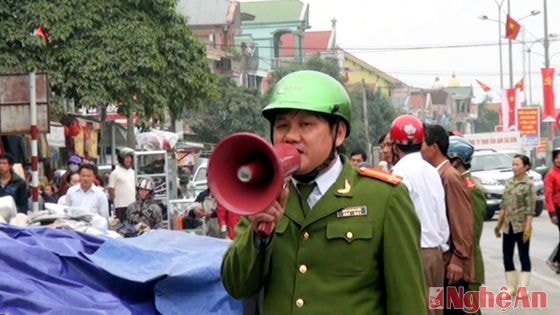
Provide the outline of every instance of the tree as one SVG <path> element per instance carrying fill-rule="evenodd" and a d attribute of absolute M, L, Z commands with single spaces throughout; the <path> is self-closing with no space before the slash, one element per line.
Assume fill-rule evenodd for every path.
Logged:
<path fill-rule="evenodd" d="M 367 88 L 366 92 L 368 116 L 368 123 L 369 127 L 368 134 L 372 146 L 376 145 L 379 138 L 389 131 L 390 124 L 399 113 L 397 111 L 391 102 L 390 99 L 383 95 L 379 90 L 375 91 Z M 349 92 L 352 102 L 352 117 L 351 134 L 344 144 L 345 148 L 350 151 L 357 147 L 367 150 L 367 141 L 365 138 L 365 128 L 362 101 L 362 92 L 358 90 Z"/>
<path fill-rule="evenodd" d="M 337 63 L 337 60 L 333 58 L 322 58 L 318 55 L 314 55 L 306 59 L 304 63 L 298 63 L 294 62 L 289 64 L 286 66 L 282 66 L 274 69 L 274 78 L 271 82 L 271 88 L 280 80 L 285 76 L 290 73 L 301 70 L 313 70 L 325 73 L 329 75 L 342 83 L 342 78 L 340 73 L 340 69 Z"/>
<path fill-rule="evenodd" d="M 6 39 L 0 42 L 0 72 L 22 72 L 35 71 L 47 73 L 54 93 L 67 99 L 74 99 L 77 106 L 97 106 L 104 107 L 112 103 L 122 104 L 124 114 L 138 111 L 150 114 L 168 109 L 172 117 L 178 117 L 185 108 L 198 106 L 201 100 L 214 97 L 216 93 L 215 80 L 206 63 L 203 44 L 194 38 L 186 25 L 186 20 L 175 11 L 176 0 L 159 0 L 83 1 L 78 5 L 72 0 L 20 0 L 16 1 L 1 1 L 0 6 L 0 32 Z M 31 33 L 38 27 L 42 27 L 48 35 L 47 40 Z"/>
<path fill-rule="evenodd" d="M 239 87 L 230 79 L 226 77 L 219 78 L 220 94 L 218 100 L 208 104 L 205 111 L 200 111 L 193 116 L 189 121 L 193 130 L 199 137 L 201 141 L 215 143 L 231 133 L 244 131 L 256 133 L 267 137 L 267 128 L 268 124 L 261 114 L 265 101 L 258 91 L 254 89 Z"/>
<path fill-rule="evenodd" d="M 492 101 L 488 96 L 478 105 L 478 118 L 474 122 L 474 128 L 475 132 L 491 132 L 495 131 L 495 126 L 497 126 L 499 122 L 499 115 L 497 111 L 488 108 L 488 104 Z"/>

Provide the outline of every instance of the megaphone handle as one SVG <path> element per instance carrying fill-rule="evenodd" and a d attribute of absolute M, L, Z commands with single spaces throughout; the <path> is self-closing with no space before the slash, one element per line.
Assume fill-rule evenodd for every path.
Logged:
<path fill-rule="evenodd" d="M 271 222 L 262 222 L 258 225 L 257 229 L 257 232 L 261 235 L 267 236 L 271 235 L 273 230 Z"/>

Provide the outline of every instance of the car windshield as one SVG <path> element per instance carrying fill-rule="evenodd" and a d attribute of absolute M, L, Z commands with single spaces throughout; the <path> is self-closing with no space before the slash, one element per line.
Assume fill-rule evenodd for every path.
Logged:
<path fill-rule="evenodd" d="M 472 172 L 488 170 L 501 169 L 512 169 L 512 158 L 506 154 L 486 154 L 482 155 L 474 155 L 471 164 L 471 170 Z"/>

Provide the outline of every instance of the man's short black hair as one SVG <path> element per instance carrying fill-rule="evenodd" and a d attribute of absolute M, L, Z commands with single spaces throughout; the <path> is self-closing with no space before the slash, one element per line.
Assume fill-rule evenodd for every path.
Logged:
<path fill-rule="evenodd" d="M 89 164 L 85 163 L 87 164 L 81 164 L 78 170 L 78 173 L 81 173 L 81 170 L 85 169 L 90 170 L 96 175 L 97 175 L 98 169 L 94 164 Z"/>
<path fill-rule="evenodd" d="M 357 148 L 352 151 L 351 152 L 349 156 L 351 157 L 355 155 L 361 155 L 363 160 L 365 161 L 367 160 L 367 156 L 366 152 L 362 149 L 361 148 Z"/>
<path fill-rule="evenodd" d="M 7 153 L 3 153 L 1 154 L 0 155 L 0 160 L 7 160 L 7 161 L 9 165 L 13 165 L 15 161 L 15 159 L 11 154 Z"/>
<path fill-rule="evenodd" d="M 441 125 L 437 125 L 425 124 L 424 127 L 424 140 L 426 144 L 431 145 L 435 143 L 438 147 L 441 153 L 446 157 L 449 145 L 449 136 L 447 131 Z"/>

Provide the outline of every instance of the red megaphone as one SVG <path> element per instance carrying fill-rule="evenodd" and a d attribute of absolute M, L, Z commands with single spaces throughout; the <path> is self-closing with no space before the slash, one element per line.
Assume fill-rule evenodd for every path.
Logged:
<path fill-rule="evenodd" d="M 299 153 L 295 147 L 284 143 L 273 146 L 260 136 L 249 133 L 235 133 L 225 138 L 217 144 L 209 160 L 208 173 L 208 184 L 212 193 L 219 203 L 232 212 L 242 215 L 252 215 L 266 210 L 278 198 L 286 178 L 298 170 L 300 163 Z M 260 234 L 270 235 L 272 229 L 270 225 L 262 224 L 257 228 Z"/>

